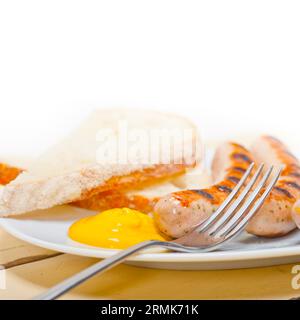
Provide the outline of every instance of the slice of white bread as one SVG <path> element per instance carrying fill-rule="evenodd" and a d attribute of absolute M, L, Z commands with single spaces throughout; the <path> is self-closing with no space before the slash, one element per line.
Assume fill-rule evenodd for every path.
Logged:
<path fill-rule="evenodd" d="M 0 195 L 0 216 L 8 216 L 52 207 L 56 205 L 68 203 L 87 198 L 101 191 L 112 190 L 115 186 L 130 185 L 137 186 L 153 179 L 161 178 L 184 172 L 184 168 L 192 165 L 201 158 L 201 151 L 196 127 L 188 120 L 182 117 L 158 112 L 130 109 L 101 109 L 92 113 L 90 117 L 75 131 L 31 163 L 30 167 L 2 189 Z M 156 129 L 175 130 L 191 130 L 193 135 L 185 137 L 184 148 L 190 145 L 193 152 L 183 160 L 182 144 L 171 149 L 175 152 L 161 148 L 159 158 L 163 159 L 166 152 L 170 155 L 170 164 L 158 163 L 142 163 L 143 158 L 138 154 L 132 158 L 130 163 L 121 163 L 113 157 L 109 155 L 104 164 L 96 160 L 99 153 L 99 142 L 97 138 L 100 129 L 109 129 L 116 142 L 122 139 L 124 132 L 120 130 L 120 121 L 126 124 L 128 132 L 132 130 L 143 130 L 148 132 Z M 111 144 L 110 149 L 115 148 L 115 144 Z"/>

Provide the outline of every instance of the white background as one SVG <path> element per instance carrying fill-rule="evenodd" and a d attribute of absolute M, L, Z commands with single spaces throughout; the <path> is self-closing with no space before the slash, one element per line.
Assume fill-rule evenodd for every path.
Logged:
<path fill-rule="evenodd" d="M 127 107 L 152 108 L 182 113 L 188 115 L 198 123 L 205 138 L 209 138 L 222 135 L 224 139 L 243 132 L 276 133 L 287 139 L 295 139 L 299 135 L 300 81 L 300 1 L 254 1 L 187 1 L 144 0 L 73 1 L 29 1 L 2 0 L 0 4 L 0 156 L 9 153 L 36 155 L 73 127 L 90 109 L 98 107 Z"/>

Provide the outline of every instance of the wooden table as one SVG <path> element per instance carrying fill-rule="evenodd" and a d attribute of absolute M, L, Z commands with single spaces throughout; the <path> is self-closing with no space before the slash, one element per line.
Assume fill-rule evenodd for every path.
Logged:
<path fill-rule="evenodd" d="M 175 271 L 148 269 L 129 266 L 123 264 L 109 271 L 102 275 L 96 276 L 62 297 L 64 299 L 204 299 L 289 299 L 300 295 L 300 290 L 292 290 L 291 281 L 293 277 L 291 271 L 293 265 L 286 265 L 262 268 L 218 271 Z M 76 256 L 58 253 L 30 245 L 11 236 L 4 231 L 0 229 L 0 263 L 6 267 L 6 290 L 0 290 L 0 299 L 29 299 L 69 276 L 96 262 L 97 259 Z"/>

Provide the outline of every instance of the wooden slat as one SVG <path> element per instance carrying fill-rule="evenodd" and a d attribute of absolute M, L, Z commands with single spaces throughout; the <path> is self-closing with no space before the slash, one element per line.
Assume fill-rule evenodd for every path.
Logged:
<path fill-rule="evenodd" d="M 13 237 L 6 232 L 0 228 L 0 265 L 4 266 L 6 269 L 20 265 L 44 259 L 58 255 L 59 253 L 49 250 L 37 247 L 29 244 L 18 239 Z"/>

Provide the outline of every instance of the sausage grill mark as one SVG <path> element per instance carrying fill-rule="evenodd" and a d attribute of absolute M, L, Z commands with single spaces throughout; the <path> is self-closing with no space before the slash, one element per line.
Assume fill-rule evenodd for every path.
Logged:
<path fill-rule="evenodd" d="M 223 192 L 231 193 L 232 191 L 233 190 L 229 187 L 224 185 L 219 185 L 217 186 L 218 190 L 219 190 Z"/>
<path fill-rule="evenodd" d="M 285 189 L 275 186 L 274 189 L 275 190 L 276 190 L 283 194 L 289 198 L 293 198 L 293 197 L 290 192 Z"/>
<path fill-rule="evenodd" d="M 252 163 L 252 160 L 246 155 L 242 153 L 233 153 L 232 156 L 235 159 L 239 159 L 244 161 L 250 164 Z"/>
<path fill-rule="evenodd" d="M 294 182 L 286 182 L 287 185 L 298 190 L 300 190 L 300 185 Z"/>
<path fill-rule="evenodd" d="M 212 196 L 209 192 L 202 190 L 191 190 L 194 192 L 205 197 L 206 198 L 212 200 L 214 199 L 213 194 Z"/>
<path fill-rule="evenodd" d="M 227 177 L 227 181 L 228 180 L 236 184 L 240 181 L 240 179 L 236 177 L 232 176 L 228 176 L 230 177 Z"/>
<path fill-rule="evenodd" d="M 247 170 L 241 167 L 233 167 L 232 170 L 237 171 L 243 173 L 247 172 L 245 171 Z"/>
<path fill-rule="evenodd" d="M 288 174 L 291 176 L 295 176 L 294 177 L 300 178 L 300 173 L 296 172 L 292 172 Z"/>

